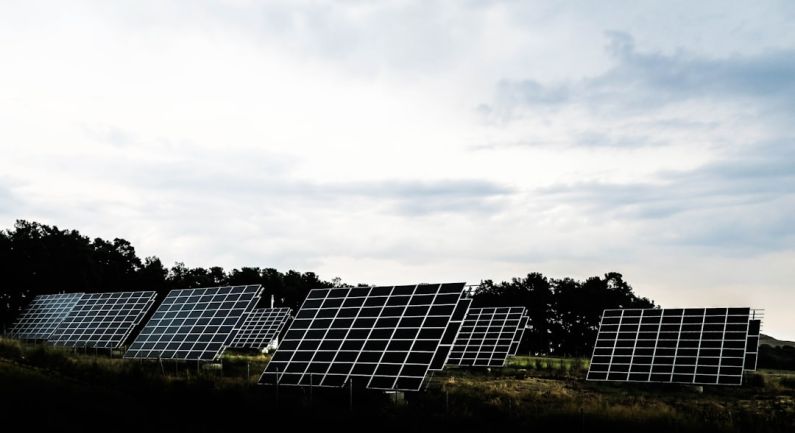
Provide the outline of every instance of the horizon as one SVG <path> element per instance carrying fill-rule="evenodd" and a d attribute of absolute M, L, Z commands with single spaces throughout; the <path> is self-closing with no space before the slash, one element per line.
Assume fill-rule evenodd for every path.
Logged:
<path fill-rule="evenodd" d="M 83 236 L 130 240 L 140 257 L 157 256 L 168 266 L 240 268 L 254 266 L 315 272 L 321 279 L 370 284 L 492 280 L 499 282 L 537 271 L 549 277 L 582 279 L 620 272 L 638 294 L 666 307 L 748 306 L 765 310 L 763 334 L 794 341 L 795 229 L 795 138 L 790 120 L 795 113 L 795 4 L 784 2 L 625 3 L 609 9 L 592 3 L 450 2 L 198 2 L 188 9 L 171 2 L 9 2 L 0 4 L 0 118 L 0 228 L 10 229 L 18 218 L 80 231 Z"/>

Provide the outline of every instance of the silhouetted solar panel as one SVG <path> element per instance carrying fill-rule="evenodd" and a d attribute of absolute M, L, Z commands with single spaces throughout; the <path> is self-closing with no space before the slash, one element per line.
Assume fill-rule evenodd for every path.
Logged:
<path fill-rule="evenodd" d="M 758 351 L 760 337 L 761 323 L 761 319 L 753 319 L 749 321 L 749 327 L 746 348 L 744 369 L 748 371 L 754 371 L 757 369 Z"/>
<path fill-rule="evenodd" d="M 500 367 L 504 365 L 507 358 L 511 353 L 513 343 L 520 331 L 520 327 L 526 311 L 525 307 L 489 307 L 485 308 L 470 309 L 464 321 L 460 332 L 450 355 L 449 363 L 467 366 Z"/>
<path fill-rule="evenodd" d="M 232 348 L 244 348 L 261 350 L 265 348 L 278 337 L 284 327 L 289 321 L 291 312 L 290 308 L 285 307 L 283 308 L 264 308 L 256 309 L 251 312 L 239 331 L 236 334 L 229 346 Z"/>
<path fill-rule="evenodd" d="M 750 308 L 694 308 L 690 309 L 640 309 L 604 310 L 587 379 L 601 381 L 669 382 L 674 383 L 741 385 L 747 339 Z"/>
<path fill-rule="evenodd" d="M 449 360 L 449 357 L 464 321 L 465 317 L 471 306 L 472 300 L 465 292 L 465 298 L 460 300 L 453 315 L 448 323 L 444 333 L 444 336 L 430 366 L 429 371 L 442 371 Z"/>
<path fill-rule="evenodd" d="M 529 316 L 524 315 L 521 319 L 513 341 L 511 345 L 510 356 L 516 356 L 519 348 L 526 328 L 529 321 Z"/>
<path fill-rule="evenodd" d="M 138 325 L 154 303 L 156 294 L 153 290 L 132 292 L 92 293 L 83 295 L 47 340 L 51 343 L 59 346 L 76 347 L 117 348 L 124 343 L 134 327 Z"/>
<path fill-rule="evenodd" d="M 220 356 L 258 301 L 262 288 L 258 285 L 176 290 L 172 290 L 163 301 L 123 356 L 127 358 L 201 360 L 215 360 Z"/>
<path fill-rule="evenodd" d="M 12 328 L 9 334 L 15 338 L 26 340 L 44 340 L 48 338 L 77 303 L 84 293 L 65 293 L 63 294 L 37 295 L 33 300 L 26 308 Z"/>
<path fill-rule="evenodd" d="M 302 385 L 341 387 L 351 382 L 373 389 L 398 390 L 419 390 L 431 365 L 444 365 L 470 301 L 463 292 L 464 283 L 408 286 L 317 289 L 310 292 L 260 379 L 260 384 Z"/>

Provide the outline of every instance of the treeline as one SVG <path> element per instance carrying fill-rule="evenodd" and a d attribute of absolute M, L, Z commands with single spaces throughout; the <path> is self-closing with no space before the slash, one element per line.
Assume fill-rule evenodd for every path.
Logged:
<path fill-rule="evenodd" d="M 268 306 L 272 294 L 278 306 L 287 306 L 297 309 L 310 289 L 344 285 L 337 277 L 331 281 L 321 280 L 314 272 L 280 271 L 272 268 L 244 267 L 227 271 L 220 267 L 190 268 L 179 262 L 168 268 L 156 257 L 139 258 L 130 242 L 119 237 L 109 241 L 99 238 L 91 239 L 74 230 L 62 230 L 54 226 L 19 220 L 12 229 L 0 232 L 0 274 L 2 278 L 0 296 L 0 321 L 7 329 L 22 309 L 37 294 L 80 291 L 89 292 L 132 290 L 156 290 L 161 297 L 173 289 L 244 284 L 262 284 L 264 291 L 261 306 Z M 531 328 L 526 332 L 520 350 L 524 353 L 590 356 L 602 310 L 606 308 L 643 308 L 655 306 L 652 301 L 636 296 L 621 274 L 613 273 L 580 281 L 569 278 L 550 279 L 538 273 L 500 283 L 485 279 L 475 290 L 473 306 L 525 306 L 529 312 Z"/>
<path fill-rule="evenodd" d="M 191 268 L 180 262 L 167 268 L 159 258 L 153 256 L 140 259 L 130 241 L 118 237 L 110 241 L 99 238 L 91 239 L 74 230 L 62 230 L 56 227 L 18 219 L 13 229 L 0 232 L 0 288 L 0 322 L 6 328 L 11 325 L 21 309 L 36 295 L 62 292 L 98 292 L 132 290 L 155 290 L 161 298 L 170 290 L 175 289 L 245 284 L 260 284 L 264 287 L 261 306 L 269 306 L 271 295 L 275 297 L 277 305 L 298 308 L 310 289 L 333 286 L 331 282 L 322 280 L 312 272 L 299 272 L 291 270 L 283 273 L 271 268 L 244 267 L 227 271 L 221 267 Z"/>
<path fill-rule="evenodd" d="M 625 281 L 620 273 L 610 272 L 601 277 L 592 277 L 580 282 L 570 278 L 550 279 L 539 273 L 531 273 L 523 278 L 515 278 L 510 281 L 497 284 L 490 280 L 483 281 L 475 291 L 473 307 L 521 305 L 527 307 L 531 326 L 525 333 L 520 349 L 521 353 L 590 356 L 603 310 L 609 308 L 650 308 L 655 306 L 654 302 L 646 298 L 636 296 L 631 286 Z"/>

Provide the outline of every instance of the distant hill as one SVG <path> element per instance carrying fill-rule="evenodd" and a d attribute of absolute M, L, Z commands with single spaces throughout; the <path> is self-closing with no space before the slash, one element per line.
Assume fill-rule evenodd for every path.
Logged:
<path fill-rule="evenodd" d="M 767 335 L 761 334 L 759 351 L 758 366 L 760 368 L 780 370 L 795 370 L 795 342 L 779 340 Z"/>
<path fill-rule="evenodd" d="M 768 335 L 762 334 L 761 333 L 759 345 L 767 345 L 773 347 L 791 347 L 795 348 L 795 342 L 788 341 L 778 340 Z"/>

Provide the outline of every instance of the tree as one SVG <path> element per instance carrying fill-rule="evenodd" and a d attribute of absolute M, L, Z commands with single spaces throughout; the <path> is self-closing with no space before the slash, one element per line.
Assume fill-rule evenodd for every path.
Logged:
<path fill-rule="evenodd" d="M 599 322 L 604 309 L 613 308 L 654 308 L 654 303 L 646 298 L 640 298 L 635 295 L 630 285 L 626 283 L 620 273 L 611 272 L 604 275 L 604 279 L 597 277 L 591 277 L 582 282 L 566 279 L 553 281 L 557 329 L 559 347 L 556 350 L 561 354 L 583 356 L 591 353 L 598 329 Z"/>
<path fill-rule="evenodd" d="M 153 256 L 145 258 L 139 270 L 138 270 L 136 279 L 138 287 L 143 290 L 156 290 L 159 294 L 164 295 L 168 288 L 167 277 L 168 279 L 168 271 L 163 265 L 160 259 Z"/>
<path fill-rule="evenodd" d="M 87 288 L 91 291 L 114 290 L 128 290 L 135 289 L 138 282 L 135 276 L 142 266 L 141 260 L 136 255 L 134 247 L 127 241 L 116 237 L 112 243 L 96 237 L 91 245 L 93 262 L 96 272 L 94 277 L 97 281 L 98 287 Z"/>
<path fill-rule="evenodd" d="M 612 272 L 605 274 L 605 278 L 591 277 L 582 282 L 569 278 L 550 280 L 540 273 L 531 273 L 523 278 L 515 278 L 510 281 L 497 284 L 490 280 L 483 281 L 475 291 L 473 307 L 494 306 L 523 306 L 527 309 L 530 320 L 520 346 L 520 351 L 528 351 L 535 354 L 553 354 L 583 356 L 590 354 L 603 310 L 607 308 L 649 308 L 654 306 L 653 301 L 635 296 L 630 285 L 623 280 L 623 275 Z"/>
<path fill-rule="evenodd" d="M 268 306 L 273 295 L 277 306 L 287 306 L 297 310 L 311 289 L 348 286 L 339 279 L 324 281 L 315 273 L 290 270 L 284 274 L 273 268 L 243 267 L 227 272 L 220 266 L 190 268 L 178 261 L 168 270 L 156 256 L 139 259 L 131 243 L 121 238 L 108 241 L 98 238 L 92 240 L 75 230 L 62 230 L 57 227 L 18 219 L 12 229 L 0 232 L 0 271 L 3 278 L 0 293 L 0 322 L 7 327 L 25 305 L 37 294 L 80 291 L 156 290 L 162 298 L 169 290 L 227 285 L 261 284 L 264 292 L 259 307 Z M 488 280 L 482 281 L 474 292 L 473 306 L 525 306 L 530 320 L 519 350 L 539 354 L 587 355 L 591 352 L 602 312 L 605 308 L 649 308 L 655 306 L 653 301 L 636 295 L 620 273 L 610 272 L 601 277 L 592 277 L 580 282 L 570 278 L 550 279 L 539 273 L 529 273 L 525 276 L 498 283 Z"/>
<path fill-rule="evenodd" d="M 7 327 L 18 315 L 20 310 L 37 294 L 81 291 L 156 290 L 162 298 L 169 290 L 202 287 L 211 287 L 232 284 L 261 284 L 265 287 L 261 306 L 269 305 L 270 295 L 274 295 L 278 305 L 298 308 L 309 290 L 315 288 L 330 287 L 332 283 L 321 280 L 315 273 L 291 271 L 284 274 L 273 268 L 244 267 L 227 272 L 220 266 L 190 268 L 180 261 L 168 270 L 158 257 L 150 256 L 141 261 L 130 241 L 118 238 L 108 241 L 98 237 L 92 240 L 75 230 L 61 230 L 57 227 L 18 219 L 12 229 L 0 232 L 0 271 L 3 277 L 0 292 L 0 322 Z"/>

